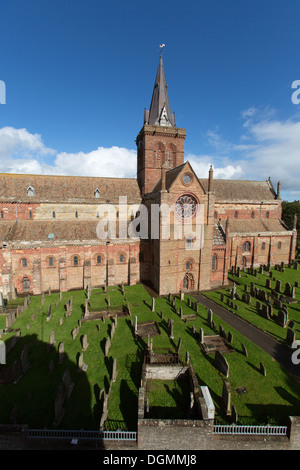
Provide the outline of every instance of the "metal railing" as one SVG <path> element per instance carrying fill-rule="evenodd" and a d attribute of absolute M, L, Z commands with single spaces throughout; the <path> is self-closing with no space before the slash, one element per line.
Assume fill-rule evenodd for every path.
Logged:
<path fill-rule="evenodd" d="M 60 430 L 38 429 L 27 429 L 27 438 L 52 439 L 68 439 L 97 440 L 103 440 L 126 441 L 137 441 L 137 432 L 129 431 L 97 431 L 75 430 Z"/>
<path fill-rule="evenodd" d="M 280 436 L 287 436 L 287 432 L 288 428 L 287 426 L 260 425 L 240 425 L 233 424 L 229 425 L 214 425 L 214 434 L 249 435 L 259 435 Z"/>

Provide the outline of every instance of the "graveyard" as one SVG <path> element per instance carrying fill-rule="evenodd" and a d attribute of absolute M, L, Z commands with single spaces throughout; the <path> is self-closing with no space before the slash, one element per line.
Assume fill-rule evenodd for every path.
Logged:
<path fill-rule="evenodd" d="M 232 270 L 229 275 L 233 285 L 229 288 L 215 291 L 205 292 L 206 296 L 233 312 L 263 331 L 269 334 L 284 344 L 291 346 L 293 342 L 300 339 L 300 309 L 299 305 L 300 297 L 300 271 L 298 271 L 298 263 L 296 262 L 288 266 L 279 265 L 269 270 L 262 267 L 258 269 L 249 268 L 242 270 Z"/>
<path fill-rule="evenodd" d="M 234 420 L 239 424 L 272 424 L 285 425 L 289 416 L 300 416 L 300 385 L 276 361 L 237 331 L 219 319 L 213 311 L 208 310 L 187 293 L 158 297 L 142 284 L 131 286 L 120 286 L 64 292 L 46 292 L 42 295 L 16 299 L 9 302 L 0 316 L 0 335 L 6 346 L 6 365 L 0 365 L 0 401 L 0 424 L 25 424 L 32 429 L 137 430 L 138 402 L 142 371 L 146 352 L 160 356 L 161 363 L 180 360 L 192 366 L 199 386 L 207 386 L 215 406 L 215 423 L 230 423 Z M 285 266 L 283 272 L 280 268 L 265 271 L 252 274 L 247 272 L 231 273 L 232 287 L 205 293 L 237 314 L 243 316 L 281 341 L 286 342 L 287 330 L 293 326 L 294 339 L 298 339 L 300 289 L 297 285 L 300 272 L 293 267 Z M 147 384 L 147 406 L 144 416 L 151 418 L 188 419 L 190 414 L 190 388 L 183 376 L 175 380 L 148 379 Z M 249 304 L 242 300 L 243 294 L 250 294 L 250 289 L 264 289 L 269 300 L 278 280 L 282 282 L 280 293 L 289 299 L 287 316 L 277 314 L 287 305 L 274 294 L 272 298 L 272 314 L 267 319 L 261 307 L 268 300 L 260 300 L 261 305 L 257 312 L 254 294 Z M 230 395 L 230 406 L 234 406 L 234 417 L 224 400 L 224 386 Z M 287 297 L 286 282 L 294 288 Z M 239 308 L 227 305 L 227 298 Z M 276 297 L 281 305 L 273 303 Z M 232 288 L 236 295 L 232 299 Z"/>

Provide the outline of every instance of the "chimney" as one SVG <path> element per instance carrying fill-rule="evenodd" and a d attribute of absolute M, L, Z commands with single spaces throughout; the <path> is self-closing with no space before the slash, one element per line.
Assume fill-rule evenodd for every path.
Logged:
<path fill-rule="evenodd" d="M 209 171 L 208 186 L 208 192 L 213 192 L 213 168 L 211 164 L 210 167 Z"/>
<path fill-rule="evenodd" d="M 277 199 L 280 199 L 281 183 L 280 180 L 279 182 L 278 180 L 277 187 Z"/>

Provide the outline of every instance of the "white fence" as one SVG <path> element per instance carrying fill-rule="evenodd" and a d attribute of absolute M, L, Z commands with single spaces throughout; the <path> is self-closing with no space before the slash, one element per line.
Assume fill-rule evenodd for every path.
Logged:
<path fill-rule="evenodd" d="M 233 424 L 229 425 L 214 425 L 214 434 L 249 435 L 261 435 L 282 436 L 287 436 L 287 426 L 258 425 L 240 425 Z"/>

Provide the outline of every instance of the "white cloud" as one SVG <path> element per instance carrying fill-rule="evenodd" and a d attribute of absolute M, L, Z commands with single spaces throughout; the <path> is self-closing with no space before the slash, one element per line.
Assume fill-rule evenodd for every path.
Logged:
<path fill-rule="evenodd" d="M 213 165 L 215 178 L 265 180 L 270 176 L 275 185 L 279 179 L 282 184 L 282 192 L 285 197 L 292 199 L 299 198 L 300 190 L 300 118 L 295 115 L 293 119 L 283 120 L 275 119 L 275 111 L 270 109 L 258 110 L 254 108 L 250 108 L 241 113 L 241 117 L 245 120 L 239 142 L 231 142 L 223 138 L 218 129 L 206 133 L 207 142 L 212 146 L 210 154 L 200 155 L 190 154 L 185 156 L 185 160 L 189 160 L 197 175 L 201 178 L 207 178 L 210 165 Z M 76 153 L 58 152 L 46 146 L 39 134 L 32 134 L 25 129 L 17 129 L 10 127 L 3 127 L 0 131 L 0 172 L 94 176 L 128 177 L 132 178 L 136 177 L 136 150 L 128 149 L 114 146 L 110 148 L 99 147 L 93 151 Z M 50 156 L 53 163 L 48 163 Z"/>
<path fill-rule="evenodd" d="M 32 153 L 36 154 L 36 156 L 40 156 L 51 155 L 56 154 L 54 150 L 46 147 L 43 142 L 41 136 L 38 134 L 33 134 L 29 133 L 26 129 L 16 129 L 12 127 L 7 127 L 0 128 L 0 158 L 23 157 L 21 158 L 31 157 Z"/>
<path fill-rule="evenodd" d="M 0 172 L 14 173 L 52 174 L 88 176 L 135 177 L 136 173 L 136 151 L 118 147 L 106 148 L 102 147 L 87 153 L 82 152 L 74 153 L 61 152 L 57 153 L 55 150 L 45 146 L 39 134 L 32 134 L 25 129 L 17 129 L 10 127 L 3 127 L 0 131 Z M 53 164 L 46 163 L 46 157 L 50 156 L 53 160 Z"/>

